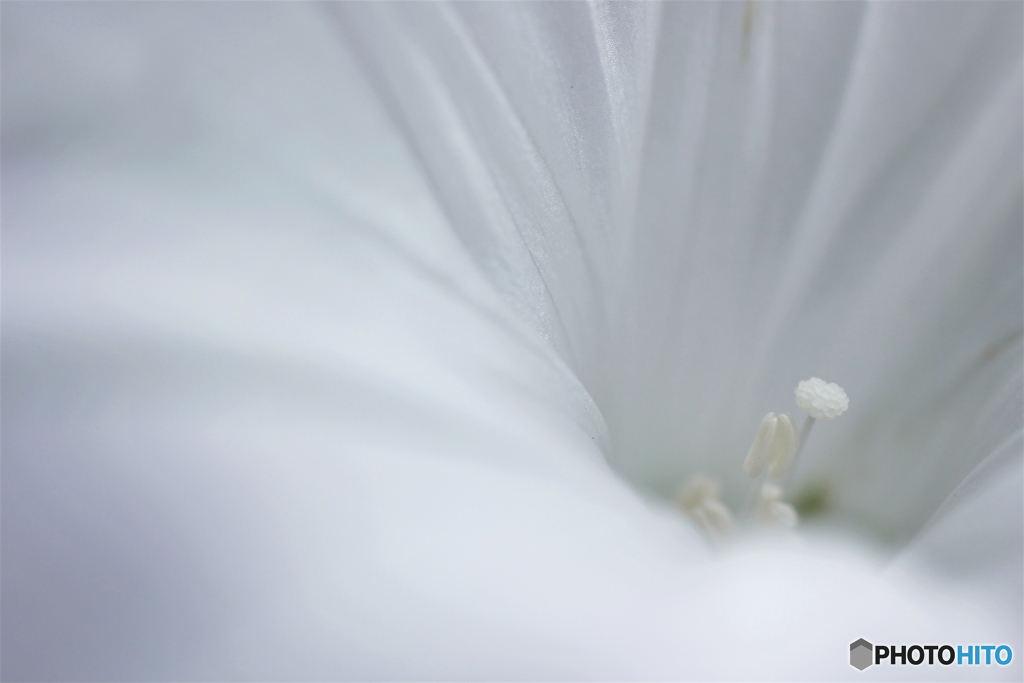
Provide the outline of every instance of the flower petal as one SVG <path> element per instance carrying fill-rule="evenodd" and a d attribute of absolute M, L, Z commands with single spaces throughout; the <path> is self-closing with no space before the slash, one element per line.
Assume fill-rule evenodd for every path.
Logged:
<path fill-rule="evenodd" d="M 975 603 L 983 603 L 994 613 L 1004 613 L 1007 618 L 1020 620 L 1023 595 L 1021 579 L 1024 569 L 1020 550 L 1024 545 L 1024 476 L 1022 472 L 1022 453 L 1024 449 L 1024 438 L 1019 431 L 978 465 L 944 503 L 917 537 L 901 551 L 889 568 L 890 576 L 909 577 L 972 592 Z M 1015 638 L 1018 643 L 1022 634 L 1019 630 Z"/>

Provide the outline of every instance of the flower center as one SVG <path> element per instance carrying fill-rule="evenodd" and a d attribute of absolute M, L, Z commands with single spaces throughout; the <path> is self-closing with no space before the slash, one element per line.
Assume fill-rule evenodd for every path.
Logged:
<path fill-rule="evenodd" d="M 754 480 L 751 493 L 742 516 L 745 521 L 769 529 L 792 529 L 796 527 L 799 517 L 795 508 L 783 500 L 785 485 L 812 427 L 816 420 L 831 420 L 845 412 L 850 403 L 842 387 L 815 377 L 799 383 L 795 391 L 796 405 L 808 415 L 799 434 L 791 415 L 769 412 L 762 420 L 742 467 L 747 475 Z M 700 473 L 692 477 L 678 490 L 676 503 L 683 513 L 693 519 L 713 544 L 717 544 L 732 532 L 734 526 L 733 515 L 719 498 L 721 489 L 718 480 Z"/>

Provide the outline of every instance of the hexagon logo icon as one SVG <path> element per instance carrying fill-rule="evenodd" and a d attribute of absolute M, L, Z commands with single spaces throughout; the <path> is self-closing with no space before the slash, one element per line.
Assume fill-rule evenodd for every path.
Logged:
<path fill-rule="evenodd" d="M 873 645 L 862 638 L 850 644 L 850 665 L 862 671 L 872 665 Z"/>

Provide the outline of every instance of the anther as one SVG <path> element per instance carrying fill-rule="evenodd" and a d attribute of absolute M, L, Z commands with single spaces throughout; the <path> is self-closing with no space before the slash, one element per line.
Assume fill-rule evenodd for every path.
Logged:
<path fill-rule="evenodd" d="M 762 522 L 771 525 L 779 525 L 790 529 L 796 526 L 799 518 L 798 514 L 793 506 L 781 501 L 782 489 L 773 483 L 767 481 L 763 483 L 755 511 L 756 517 Z"/>
<path fill-rule="evenodd" d="M 697 475 L 690 479 L 679 491 L 676 497 L 676 503 L 686 514 L 696 521 L 710 538 L 714 540 L 730 531 L 732 526 L 732 517 L 728 509 L 719 499 L 720 487 L 717 481 L 704 475 Z"/>
<path fill-rule="evenodd" d="M 791 418 L 786 414 L 776 415 L 770 412 L 763 418 L 744 464 L 744 471 L 751 477 L 758 477 L 767 465 L 769 475 L 776 478 L 784 476 L 792 465 L 796 455 L 800 441 L 796 428 Z"/>

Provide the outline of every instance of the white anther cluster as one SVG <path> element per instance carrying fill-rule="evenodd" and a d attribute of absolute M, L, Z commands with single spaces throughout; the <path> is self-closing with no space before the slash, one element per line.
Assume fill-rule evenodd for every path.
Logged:
<path fill-rule="evenodd" d="M 795 391 L 796 402 L 798 407 L 816 420 L 833 419 L 842 414 L 849 407 L 849 400 L 844 390 L 835 383 L 827 383 L 817 376 L 799 383 Z"/>
<path fill-rule="evenodd" d="M 794 423 L 788 414 L 781 414 L 777 416 L 770 411 L 763 419 L 743 466 L 746 473 L 751 477 L 758 477 L 767 465 L 770 477 L 778 478 L 786 475 L 794 460 L 799 446 L 799 436 Z"/>
<path fill-rule="evenodd" d="M 793 506 L 781 501 L 782 489 L 773 483 L 767 481 L 763 483 L 755 510 L 755 516 L 761 522 L 773 526 L 781 526 L 792 529 L 798 524 L 798 514 Z"/>
<path fill-rule="evenodd" d="M 797 524 L 800 516 L 791 504 L 782 501 L 783 493 L 782 485 L 800 453 L 801 441 L 806 439 L 815 421 L 834 419 L 847 410 L 849 401 L 845 391 L 836 384 L 815 377 L 799 383 L 795 391 L 797 405 L 808 414 L 800 434 L 789 414 L 767 413 L 761 422 L 753 443 L 743 464 L 744 471 L 755 480 L 765 472 L 767 479 L 753 482 L 743 516 L 764 526 L 793 529 Z M 733 523 L 728 508 L 719 500 L 720 488 L 718 482 L 707 476 L 699 475 L 690 479 L 679 491 L 676 497 L 676 505 L 697 522 L 713 543 L 719 541 L 731 528 Z"/>
<path fill-rule="evenodd" d="M 732 517 L 725 505 L 719 499 L 720 487 L 717 481 L 704 475 L 697 475 L 689 480 L 680 490 L 676 497 L 676 502 L 681 509 L 698 523 L 708 536 L 714 539 L 730 531 L 732 524 Z"/>

